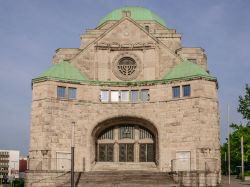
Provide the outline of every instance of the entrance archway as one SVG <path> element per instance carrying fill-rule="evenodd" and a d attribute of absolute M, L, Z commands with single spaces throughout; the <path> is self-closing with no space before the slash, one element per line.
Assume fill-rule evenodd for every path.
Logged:
<path fill-rule="evenodd" d="M 93 132 L 93 135 L 95 139 L 95 145 L 96 159 L 95 157 L 96 162 L 134 162 L 138 163 L 153 162 L 157 163 L 158 157 L 158 134 L 156 129 L 153 124 L 148 121 L 144 119 L 133 117 L 119 117 L 106 120 L 97 125 Z"/>

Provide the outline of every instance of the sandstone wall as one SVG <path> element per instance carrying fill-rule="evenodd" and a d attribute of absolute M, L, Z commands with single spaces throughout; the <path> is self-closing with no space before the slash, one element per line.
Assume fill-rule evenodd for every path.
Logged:
<path fill-rule="evenodd" d="M 213 160 L 219 160 L 219 120 L 216 83 L 204 80 L 195 80 L 186 82 L 178 82 L 170 84 L 132 87 L 113 87 L 89 85 L 69 84 L 57 82 L 48 82 L 36 83 L 33 88 L 32 121 L 31 133 L 30 160 L 36 164 L 31 164 L 31 170 L 36 169 L 47 169 L 56 170 L 56 152 L 66 152 L 70 153 L 72 120 L 76 123 L 75 134 L 76 160 L 76 171 L 91 170 L 95 164 L 95 137 L 92 132 L 97 125 L 105 120 L 117 117 L 137 117 L 149 121 L 155 126 L 158 131 L 158 150 L 159 158 L 157 168 L 161 171 L 171 171 L 171 161 L 175 159 L 176 151 L 190 151 L 191 155 L 192 169 L 204 169 L 205 162 L 211 163 L 209 167 L 213 167 Z M 116 90 L 139 89 L 143 89 L 146 88 L 150 90 L 150 101 L 146 102 L 130 103 L 101 103 L 99 99 L 100 89 Z M 57 86 L 77 87 L 77 100 L 57 99 Z M 186 85 L 191 84 L 191 96 L 172 99 L 172 86 L 177 85 Z"/>

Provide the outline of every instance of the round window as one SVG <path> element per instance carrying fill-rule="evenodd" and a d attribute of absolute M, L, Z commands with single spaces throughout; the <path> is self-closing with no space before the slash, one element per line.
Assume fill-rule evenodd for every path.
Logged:
<path fill-rule="evenodd" d="M 114 61 L 113 67 L 113 71 L 117 78 L 121 79 L 122 80 L 130 80 L 135 79 L 138 75 L 140 71 L 140 69 L 139 65 L 140 65 L 138 57 L 132 54 L 126 53 L 127 54 L 122 54 L 117 56 Z"/>
<path fill-rule="evenodd" d="M 132 75 L 135 71 L 137 67 L 137 65 L 134 59 L 133 59 L 129 57 L 125 57 L 121 58 L 118 62 L 117 67 L 120 73 L 124 75 L 124 76 L 128 76 Z"/>

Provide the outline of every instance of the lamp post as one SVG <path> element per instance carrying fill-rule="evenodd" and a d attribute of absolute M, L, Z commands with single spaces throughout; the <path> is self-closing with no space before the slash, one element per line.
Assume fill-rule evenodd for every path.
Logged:
<path fill-rule="evenodd" d="M 244 145 L 243 135 L 241 138 L 241 169 L 242 181 L 244 181 L 244 150 L 243 143 Z"/>
<path fill-rule="evenodd" d="M 74 134 L 75 122 L 72 122 L 72 128 L 71 143 L 71 187 L 74 187 Z"/>
<path fill-rule="evenodd" d="M 227 107 L 227 116 L 228 130 L 228 182 L 230 185 L 231 179 L 231 162 L 230 164 L 231 160 L 230 155 L 231 157 L 230 152 L 230 131 L 229 116 L 230 113 L 229 108 L 229 104 Z"/>

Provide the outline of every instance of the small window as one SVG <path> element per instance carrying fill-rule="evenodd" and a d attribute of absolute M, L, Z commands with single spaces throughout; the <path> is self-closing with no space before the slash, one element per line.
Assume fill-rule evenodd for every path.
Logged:
<path fill-rule="evenodd" d="M 145 89 L 146 90 L 141 90 L 141 100 L 144 102 L 149 101 L 149 90 Z"/>
<path fill-rule="evenodd" d="M 191 62 L 192 62 L 196 64 L 197 64 L 197 59 L 193 58 L 187 60 Z"/>
<path fill-rule="evenodd" d="M 129 100 L 129 91 L 128 90 L 125 90 L 121 91 L 121 101 L 124 102 L 128 102 Z"/>
<path fill-rule="evenodd" d="M 70 87 L 69 89 L 68 87 L 68 98 L 71 99 L 76 99 L 76 90 L 78 89 L 74 88 Z"/>
<path fill-rule="evenodd" d="M 101 90 L 100 97 L 101 102 L 108 102 L 109 100 L 109 91 L 107 90 Z"/>
<path fill-rule="evenodd" d="M 118 102 L 119 100 L 119 91 L 111 91 L 111 102 Z"/>
<path fill-rule="evenodd" d="M 180 86 L 174 86 L 176 87 L 172 87 L 173 94 L 173 98 L 181 97 L 180 96 Z"/>
<path fill-rule="evenodd" d="M 131 90 L 131 102 L 134 103 L 138 101 L 138 97 L 139 93 L 138 95 L 138 90 Z"/>
<path fill-rule="evenodd" d="M 148 33 L 149 31 L 149 26 L 145 26 L 145 29 Z"/>
<path fill-rule="evenodd" d="M 190 89 L 190 85 L 184 85 L 183 88 L 183 95 L 184 97 L 189 96 L 190 96 L 191 90 Z"/>
<path fill-rule="evenodd" d="M 57 89 L 57 97 L 60 98 L 65 98 L 65 92 L 66 88 L 64 87 L 58 86 Z"/>

